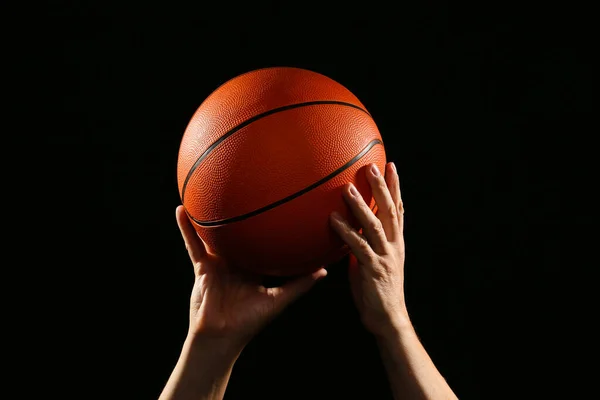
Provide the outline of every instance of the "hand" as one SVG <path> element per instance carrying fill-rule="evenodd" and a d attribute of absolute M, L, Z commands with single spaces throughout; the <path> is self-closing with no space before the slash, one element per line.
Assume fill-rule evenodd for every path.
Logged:
<path fill-rule="evenodd" d="M 438 370 L 420 342 L 409 319 L 404 298 L 404 271 L 405 249 L 403 235 L 403 218 L 404 212 L 397 172 L 392 162 L 386 166 L 385 179 L 379 172 L 374 164 L 369 165 L 366 172 L 378 208 L 377 215 L 373 213 L 361 196 L 351 184 L 347 185 L 343 195 L 352 212 L 362 228 L 364 235 L 358 232 L 346 221 L 332 214 L 331 219 L 332 227 L 349 246 L 352 252 L 349 270 L 349 278 L 354 299 L 364 325 L 376 338 L 393 394 L 395 399 L 458 399 Z"/>
<path fill-rule="evenodd" d="M 200 336 L 211 339 L 224 340 L 227 344 L 237 346 L 240 351 L 255 334 L 294 300 L 310 289 L 317 280 L 326 276 L 327 271 L 323 268 L 309 275 L 295 279 L 280 287 L 267 288 L 262 285 L 259 277 L 246 272 L 232 269 L 222 258 L 208 252 L 202 239 L 198 236 L 183 207 L 179 206 L 176 210 L 176 218 L 187 249 L 194 268 L 195 280 L 191 296 L 189 336 Z"/>
<path fill-rule="evenodd" d="M 366 168 L 366 174 L 378 207 L 377 217 L 372 211 L 352 184 L 348 184 L 343 192 L 344 198 L 363 230 L 362 235 L 337 213 L 331 213 L 331 226 L 349 246 L 352 252 L 349 269 L 349 278 L 354 300 L 364 325 L 374 335 L 384 335 L 391 329 L 399 328 L 409 322 L 404 297 L 404 271 L 405 249 L 403 235 L 403 217 L 404 211 L 400 191 L 398 174 L 393 163 L 387 163 L 385 177 L 381 175 L 376 165 L 372 164 Z"/>

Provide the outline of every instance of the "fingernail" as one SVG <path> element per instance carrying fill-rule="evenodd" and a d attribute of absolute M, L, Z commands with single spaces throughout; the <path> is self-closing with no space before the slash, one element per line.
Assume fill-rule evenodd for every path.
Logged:
<path fill-rule="evenodd" d="M 334 220 L 338 221 L 341 221 L 341 216 L 337 211 L 333 211 L 335 212 L 332 212 L 331 216 Z"/>
<path fill-rule="evenodd" d="M 374 163 L 371 167 L 371 172 L 375 177 L 376 175 L 376 177 L 380 175 L 380 174 L 379 170 L 375 164 Z"/>
<path fill-rule="evenodd" d="M 350 184 L 350 192 L 354 197 L 358 197 L 359 196 L 359 192 L 358 192 L 353 184 Z"/>
<path fill-rule="evenodd" d="M 394 162 L 391 162 L 391 165 L 394 172 L 397 173 L 397 170 L 395 165 Z"/>

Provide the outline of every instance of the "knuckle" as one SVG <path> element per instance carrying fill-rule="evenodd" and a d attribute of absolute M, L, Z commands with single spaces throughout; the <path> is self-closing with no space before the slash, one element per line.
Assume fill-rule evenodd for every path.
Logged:
<path fill-rule="evenodd" d="M 367 225 L 367 229 L 371 230 L 373 232 L 378 233 L 382 231 L 382 225 L 380 220 L 375 218 L 370 220 Z"/>
<path fill-rule="evenodd" d="M 404 214 L 404 207 L 403 202 L 401 199 L 398 203 L 397 209 L 398 209 L 401 214 Z"/>
<path fill-rule="evenodd" d="M 371 211 L 367 203 L 362 200 L 361 199 L 359 204 L 358 204 L 355 216 L 358 217 L 361 215 L 366 216 L 368 216 Z"/>
<path fill-rule="evenodd" d="M 387 207 L 387 211 L 388 215 L 392 218 L 396 218 L 397 217 L 398 209 L 395 205 L 390 205 Z"/>
<path fill-rule="evenodd" d="M 357 246 L 359 250 L 368 255 L 370 252 L 371 248 L 368 242 L 364 237 L 360 236 L 358 240 Z"/>
<path fill-rule="evenodd" d="M 372 211 L 371 210 L 368 203 L 363 200 L 361 200 L 360 206 L 361 212 L 366 213 L 366 215 L 370 215 L 368 214 Z"/>

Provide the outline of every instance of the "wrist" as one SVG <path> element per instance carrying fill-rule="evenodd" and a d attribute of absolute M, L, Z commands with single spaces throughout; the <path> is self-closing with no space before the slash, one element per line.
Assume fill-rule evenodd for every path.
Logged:
<path fill-rule="evenodd" d="M 204 358 L 208 358 L 216 362 L 221 361 L 225 363 L 232 363 L 236 361 L 246 344 L 240 341 L 225 337 L 217 337 L 209 335 L 205 335 L 200 333 L 193 333 L 189 332 L 185 340 L 184 349 L 191 353 L 198 354 L 202 354 Z"/>
<path fill-rule="evenodd" d="M 377 325 L 376 329 L 371 330 L 371 332 L 375 337 L 379 341 L 397 340 L 398 338 L 415 331 L 407 313 L 400 313 L 387 321 Z"/>

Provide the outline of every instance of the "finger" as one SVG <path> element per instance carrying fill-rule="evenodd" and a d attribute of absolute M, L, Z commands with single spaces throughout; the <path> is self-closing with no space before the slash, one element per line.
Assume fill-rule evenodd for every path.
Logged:
<path fill-rule="evenodd" d="M 340 215 L 336 212 L 333 212 L 330 217 L 331 225 L 334 230 L 340 237 L 350 248 L 355 257 L 362 263 L 366 264 L 371 263 L 375 259 L 376 254 L 365 238 L 361 235 Z"/>
<path fill-rule="evenodd" d="M 267 293 L 273 297 L 275 306 L 275 312 L 278 313 L 302 295 L 309 291 L 317 281 L 323 278 L 327 275 L 327 269 L 322 268 L 308 275 L 303 276 L 290 281 L 279 287 L 274 287 L 266 289 Z"/>
<path fill-rule="evenodd" d="M 343 192 L 343 195 L 348 205 L 362 228 L 364 235 L 374 251 L 378 254 L 383 254 L 387 240 L 381 221 L 378 219 L 365 202 L 361 195 L 353 184 L 349 183 Z"/>
<path fill-rule="evenodd" d="M 377 217 L 381 222 L 383 229 L 388 241 L 393 241 L 397 239 L 399 232 L 397 213 L 397 208 L 390 193 L 386 180 L 380 172 L 377 166 L 373 163 L 367 170 L 367 179 L 371 186 L 374 198 L 378 206 L 378 210 Z M 390 166 L 388 164 L 385 171 L 386 177 L 389 175 Z"/>
<path fill-rule="evenodd" d="M 401 196 L 400 189 L 399 176 L 395 165 L 392 161 L 387 167 L 385 179 L 394 205 L 397 211 L 396 213 L 398 222 L 397 224 L 398 228 L 398 231 L 401 235 L 403 232 L 403 224 L 404 220 L 403 215 L 404 211 Z"/>
<path fill-rule="evenodd" d="M 391 176 L 392 186 L 390 189 L 390 193 L 391 193 L 395 203 L 398 210 L 398 227 L 400 231 L 400 235 L 404 233 L 404 203 L 402 200 L 402 193 L 400 189 L 400 176 L 398 175 L 398 171 L 395 164 L 391 162 L 394 172 Z"/>
<path fill-rule="evenodd" d="M 199 270 L 201 262 L 204 260 L 207 255 L 206 247 L 194 228 L 183 206 L 179 205 L 176 210 L 176 219 L 187 250 L 190 258 L 194 266 L 195 273 L 197 274 Z"/>

